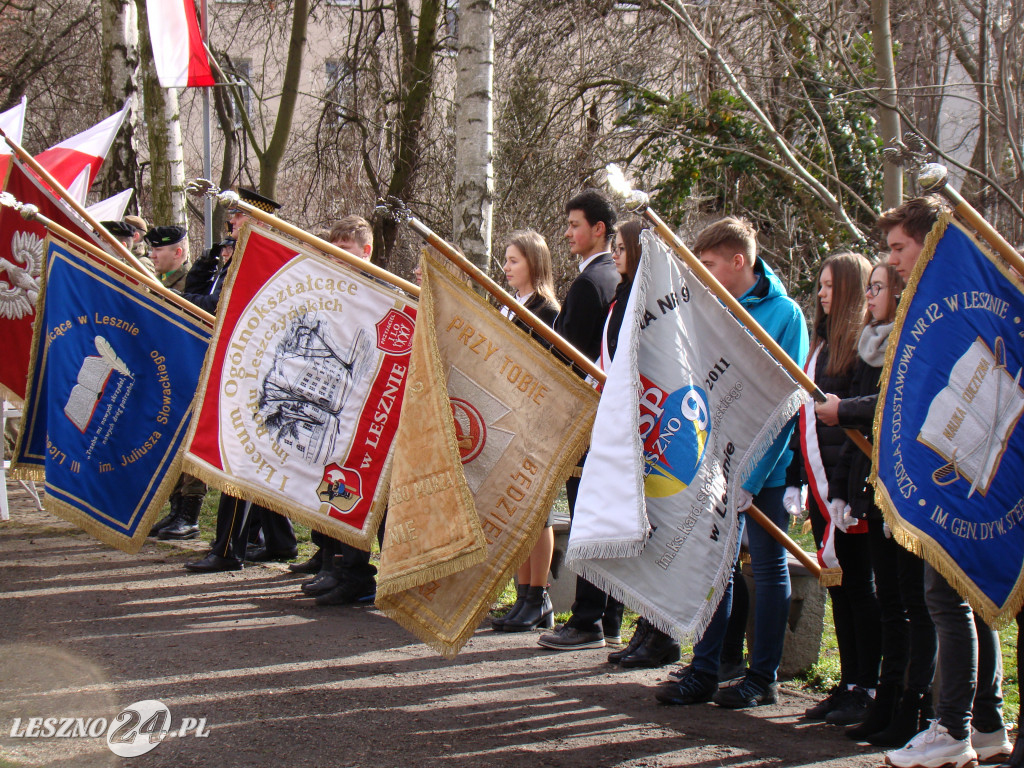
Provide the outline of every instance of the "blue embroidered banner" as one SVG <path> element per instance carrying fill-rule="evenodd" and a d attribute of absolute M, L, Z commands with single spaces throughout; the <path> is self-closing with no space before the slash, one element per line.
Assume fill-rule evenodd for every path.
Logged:
<path fill-rule="evenodd" d="M 62 245 L 48 241 L 41 297 L 42 310 L 36 317 L 24 415 L 13 467 L 15 476 L 45 477 L 45 508 L 105 542 L 130 553 L 138 551 L 177 479 L 181 464 L 179 451 L 189 423 L 193 399 L 211 332 L 201 322 L 180 309 L 144 291 L 116 271 Z"/>
<path fill-rule="evenodd" d="M 1022 603 L 1022 561 L 1024 557 L 1024 430 L 1018 428 L 1024 407 L 1021 373 L 1024 360 L 1024 298 L 1020 278 L 1011 273 L 1001 259 L 989 254 L 956 222 L 945 214 L 930 234 L 904 295 L 889 345 L 876 418 L 874 459 L 877 499 L 899 543 L 920 555 L 945 577 L 989 624 L 1015 616 Z"/>

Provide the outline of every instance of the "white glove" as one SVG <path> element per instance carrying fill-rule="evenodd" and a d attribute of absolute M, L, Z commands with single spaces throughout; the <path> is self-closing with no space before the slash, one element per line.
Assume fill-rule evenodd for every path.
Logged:
<path fill-rule="evenodd" d="M 753 495 L 743 488 L 741 487 L 735 491 L 736 495 L 736 508 L 737 512 L 741 512 L 749 508 L 753 502 Z"/>
<path fill-rule="evenodd" d="M 856 526 L 861 521 L 852 514 L 852 510 L 850 505 L 846 504 L 842 514 L 843 532 L 847 532 L 849 528 Z"/>
<path fill-rule="evenodd" d="M 784 492 L 783 505 L 787 512 L 795 519 L 800 519 L 803 515 L 805 507 L 806 491 L 806 487 L 787 487 Z"/>
<path fill-rule="evenodd" d="M 887 522 L 883 522 L 883 533 L 886 539 L 892 539 L 892 532 Z"/>
<path fill-rule="evenodd" d="M 844 522 L 845 512 L 849 508 L 845 500 L 837 498 L 830 501 L 828 509 L 830 520 L 835 528 L 845 533 L 848 525 Z"/>

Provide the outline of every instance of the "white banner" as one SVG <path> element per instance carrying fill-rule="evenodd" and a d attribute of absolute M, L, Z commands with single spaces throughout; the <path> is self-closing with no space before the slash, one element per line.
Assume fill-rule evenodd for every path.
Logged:
<path fill-rule="evenodd" d="M 799 386 L 653 233 L 642 233 L 643 255 L 596 417 L 589 456 L 584 467 L 566 558 L 568 566 L 636 610 L 660 628 L 682 637 L 701 633 L 713 614 L 733 566 L 737 529 L 734 497 L 726 498 L 726 487 L 739 487 L 806 398 Z"/>

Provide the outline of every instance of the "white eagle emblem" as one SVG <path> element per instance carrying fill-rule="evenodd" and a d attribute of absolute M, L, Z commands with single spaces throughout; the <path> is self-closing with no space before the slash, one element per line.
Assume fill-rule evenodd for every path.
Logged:
<path fill-rule="evenodd" d="M 39 283 L 43 254 L 43 240 L 29 232 L 14 232 L 11 241 L 11 253 L 15 264 L 0 256 L 0 317 L 10 319 L 19 319 L 33 312 L 39 293 Z"/>

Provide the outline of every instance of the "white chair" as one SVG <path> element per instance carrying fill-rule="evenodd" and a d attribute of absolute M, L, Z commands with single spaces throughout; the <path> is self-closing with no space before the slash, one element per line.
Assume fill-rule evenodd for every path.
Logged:
<path fill-rule="evenodd" d="M 5 445 L 0 442 L 0 456 L 3 460 L 0 466 L 0 521 L 9 521 L 9 504 L 7 496 L 7 471 L 12 463 L 5 455 Z M 5 432 L 7 419 L 19 419 L 21 415 L 21 410 L 5 400 L 2 405 L 2 416 L 0 416 L 0 432 Z M 25 489 L 34 500 L 37 511 L 43 511 L 43 506 L 34 482 L 30 481 L 18 480 L 19 484 Z"/>

